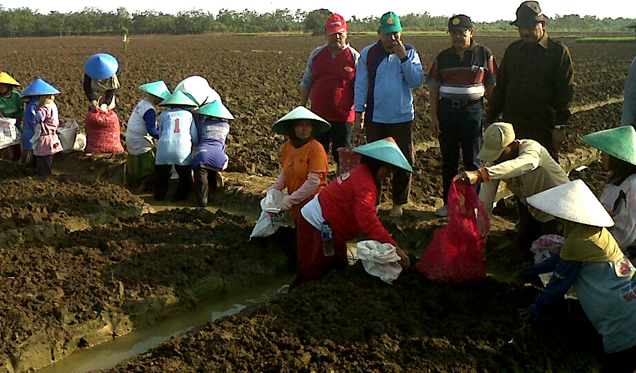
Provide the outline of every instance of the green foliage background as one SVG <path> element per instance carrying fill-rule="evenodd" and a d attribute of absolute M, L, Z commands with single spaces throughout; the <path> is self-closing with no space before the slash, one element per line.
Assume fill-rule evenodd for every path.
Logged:
<path fill-rule="evenodd" d="M 247 9 L 240 11 L 221 9 L 216 15 L 202 10 L 183 11 L 175 15 L 149 10 L 141 12 L 129 13 L 126 8 L 119 8 L 113 12 L 106 12 L 94 7 L 87 7 L 78 12 L 62 13 L 53 11 L 48 14 L 40 14 L 26 7 L 8 9 L 0 5 L 0 37 L 51 36 L 86 35 L 120 35 L 123 29 L 129 29 L 131 34 L 198 34 L 210 32 L 249 33 L 277 32 L 322 34 L 325 21 L 331 12 L 327 9 L 318 9 L 308 12 L 300 10 L 277 9 L 273 12 L 259 13 Z M 611 32 L 625 32 L 628 24 L 636 20 L 623 18 L 612 19 L 574 15 L 558 15 L 549 21 L 549 30 L 554 31 Z M 400 15 L 403 27 L 409 31 L 445 31 L 448 17 L 444 16 L 432 16 L 426 13 Z M 350 32 L 373 32 L 377 29 L 378 17 L 354 18 L 348 20 Z M 494 22 L 476 24 L 476 29 L 482 31 L 513 30 L 506 19 Z"/>

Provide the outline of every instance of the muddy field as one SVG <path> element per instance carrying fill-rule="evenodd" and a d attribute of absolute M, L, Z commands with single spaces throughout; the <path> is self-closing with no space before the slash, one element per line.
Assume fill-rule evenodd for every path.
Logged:
<path fill-rule="evenodd" d="M 93 346 L 190 307 L 209 297 L 219 297 L 294 267 L 293 231 L 285 227 L 271 239 L 247 241 L 261 195 L 279 171 L 279 150 L 285 139 L 271 132 L 273 122 L 299 103 L 299 83 L 308 53 L 323 40 L 309 37 L 169 36 L 133 37 L 126 54 L 120 39 L 104 37 L 21 39 L 4 40 L 9 56 L 1 66 L 25 86 L 38 76 L 49 81 L 63 92 L 57 101 L 62 120 L 75 119 L 82 124 L 87 105 L 82 91 L 83 63 L 91 53 L 108 52 L 120 59 L 118 109 L 123 134 L 128 115 L 142 96 L 138 86 L 149 81 L 164 79 L 170 88 L 189 75 L 204 75 L 236 117 L 228 143 L 230 162 L 225 189 L 212 195 L 210 202 L 222 210 L 192 209 L 194 198 L 175 205 L 159 205 L 151 198 L 123 188 L 123 165 L 127 155 L 64 154 L 56 157 L 52 166 L 57 176 L 46 181 L 35 176 L 33 171 L 0 161 L 0 356 L 1 372 L 20 372 L 50 364 L 80 348 Z M 506 283 L 494 280 L 455 288 L 432 284 L 411 271 L 390 287 L 365 275 L 359 264 L 291 294 L 277 297 L 237 315 L 212 324 L 193 334 L 177 338 L 112 371 L 123 372 L 274 371 L 425 371 L 448 372 L 498 371 L 523 372 L 552 371 L 567 372 L 598 371 L 599 339 L 574 304 L 560 304 L 549 318 L 535 325 L 524 325 L 517 315 L 517 309 L 528 305 L 540 290 L 535 285 L 516 282 L 514 272 L 530 262 L 529 254 L 515 251 L 504 232 L 515 217 L 506 213 L 503 219 L 495 216 L 486 254 L 489 272 Z M 581 135 L 619 124 L 621 103 L 611 103 L 621 96 L 626 73 L 636 48 L 631 44 L 576 44 L 571 36 L 563 36 L 573 55 L 577 83 L 573 115 L 560 162 L 569 170 L 592 160 L 595 155 L 580 140 Z M 388 218 L 385 204 L 378 215 L 402 247 L 418 258 L 429 243 L 435 229 L 445 226 L 447 220 L 435 218 L 431 212 L 441 203 L 441 159 L 438 144 L 428 129 L 427 92 L 425 86 L 415 91 L 416 117 L 415 124 L 416 160 L 411 201 L 402 220 Z M 437 53 L 449 45 L 446 37 L 404 37 L 418 49 L 426 71 Z M 490 47 L 499 59 L 515 35 L 478 37 L 477 41 Z M 595 164 L 570 176 L 585 179 L 599 192 L 606 176 Z M 353 36 L 350 43 L 359 50 L 376 39 Z"/>

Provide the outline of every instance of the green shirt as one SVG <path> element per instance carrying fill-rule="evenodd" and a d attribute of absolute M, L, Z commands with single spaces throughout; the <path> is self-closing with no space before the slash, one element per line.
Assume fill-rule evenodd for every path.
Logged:
<path fill-rule="evenodd" d="M 19 122 L 23 121 L 22 120 L 24 109 L 23 104 L 20 93 L 14 89 L 11 96 L 8 99 L 0 95 L 0 116 L 8 118 L 15 118 Z"/>

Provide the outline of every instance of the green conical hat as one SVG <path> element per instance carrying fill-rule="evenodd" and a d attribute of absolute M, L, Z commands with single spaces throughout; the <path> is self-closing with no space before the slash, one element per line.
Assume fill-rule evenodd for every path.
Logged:
<path fill-rule="evenodd" d="M 165 82 L 163 81 L 158 81 L 150 83 L 144 84 L 139 87 L 142 90 L 154 96 L 159 97 L 166 100 L 171 94 Z"/>
<path fill-rule="evenodd" d="M 392 137 L 387 137 L 387 138 L 379 140 L 354 148 L 353 151 L 361 154 L 384 162 L 403 169 L 409 172 L 413 172 L 413 169 L 397 145 Z"/>
<path fill-rule="evenodd" d="M 636 132 L 633 126 L 629 125 L 601 131 L 586 135 L 582 137 L 582 140 L 588 144 L 610 155 L 627 162 L 636 165 Z"/>
<path fill-rule="evenodd" d="M 159 104 L 159 106 L 171 106 L 186 107 L 193 108 L 198 106 L 196 102 L 191 99 L 182 92 L 180 91 L 176 91 L 166 99 Z"/>
<path fill-rule="evenodd" d="M 296 121 L 305 119 L 313 121 L 313 126 L 312 135 L 314 136 L 330 131 L 330 124 L 325 120 L 303 106 L 298 106 L 283 117 L 277 120 L 273 127 L 274 132 L 285 135 L 289 135 L 289 130 L 290 124 L 292 124 Z"/>
<path fill-rule="evenodd" d="M 213 102 L 206 104 L 197 110 L 195 111 L 198 113 L 204 115 L 215 117 L 222 119 L 226 119 L 230 120 L 235 118 L 226 107 L 222 104 L 220 100 L 217 100 Z"/>

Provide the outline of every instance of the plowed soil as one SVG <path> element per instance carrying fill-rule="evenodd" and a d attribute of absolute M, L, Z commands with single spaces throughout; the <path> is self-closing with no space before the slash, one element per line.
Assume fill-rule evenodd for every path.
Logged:
<path fill-rule="evenodd" d="M 153 199 L 123 189 L 123 165 L 127 155 L 92 155 L 73 153 L 56 156 L 52 164 L 56 176 L 46 180 L 12 163 L 0 162 L 0 360 L 7 371 L 19 372 L 48 364 L 72 352 L 75 348 L 95 345 L 174 312 L 176 305 L 191 306 L 210 294 L 216 296 L 266 278 L 294 263 L 292 230 L 283 228 L 271 239 L 246 241 L 254 222 L 242 216 L 186 208 L 141 215 L 152 210 Z M 518 308 L 528 306 L 540 290 L 535 285 L 499 282 L 492 278 L 477 284 L 450 288 L 429 282 L 410 270 L 390 287 L 365 274 L 359 265 L 339 273 L 334 273 L 291 294 L 277 297 L 237 315 L 211 324 L 196 333 L 180 337 L 112 371 L 125 372 L 266 371 L 310 371 L 561 372 L 598 372 L 599 339 L 574 304 L 560 304 L 546 320 L 527 326 L 518 317 Z M 120 60 L 118 111 L 124 134 L 128 116 L 142 96 L 139 84 L 164 79 L 170 88 L 189 75 L 204 75 L 235 116 L 227 146 L 230 160 L 225 189 L 211 196 L 213 203 L 231 210 L 256 213 L 262 192 L 279 173 L 280 151 L 284 138 L 271 132 L 272 123 L 299 103 L 299 83 L 309 52 L 324 41 L 318 37 L 195 36 L 134 36 L 126 53 L 119 38 L 103 37 L 12 39 L 3 40 L 7 55 L 2 68 L 26 86 L 37 77 L 46 79 L 62 92 L 57 101 L 62 121 L 74 119 L 82 124 L 87 105 L 82 89 L 83 63 L 90 54 L 107 51 Z M 621 103 L 602 105 L 620 96 L 633 51 L 622 44 L 576 44 L 570 36 L 563 36 L 573 55 L 577 85 L 573 106 L 586 109 L 572 116 L 562 162 L 571 169 L 580 158 L 595 156 L 580 140 L 581 135 L 619 124 Z M 433 232 L 447 223 L 431 214 L 441 202 L 441 158 L 437 142 L 428 128 L 428 98 L 426 86 L 414 91 L 416 111 L 414 136 L 416 153 L 411 201 L 402 219 L 389 219 L 384 204 L 379 216 L 400 245 L 418 258 L 430 242 Z M 503 232 L 513 222 L 495 217 L 486 255 L 489 271 L 500 279 L 514 280 L 514 270 L 530 263 L 528 254 L 516 252 Z M 438 52 L 449 46 L 448 37 L 405 36 L 405 41 L 417 47 L 426 71 Z M 478 36 L 477 41 L 491 48 L 499 60 L 515 36 Z M 599 191 L 606 176 L 595 166 L 577 173 Z M 359 50 L 377 38 L 353 36 L 350 43 Z M 194 205 L 193 198 L 178 206 Z"/>

